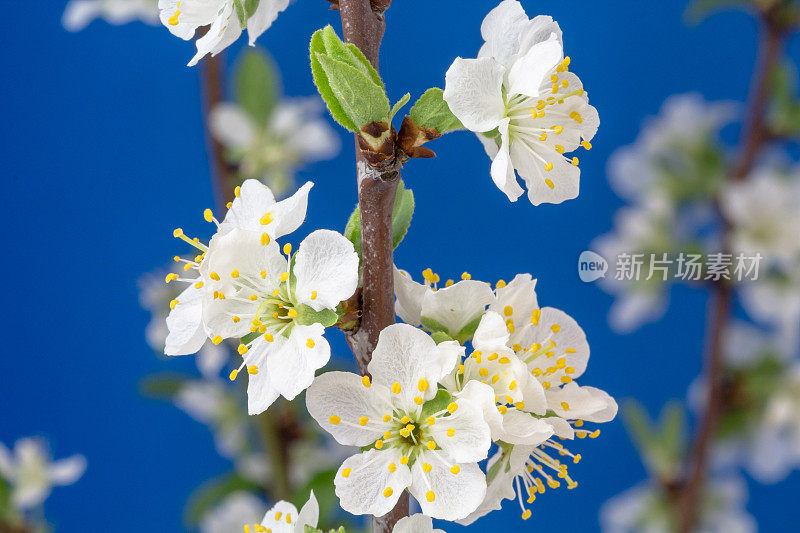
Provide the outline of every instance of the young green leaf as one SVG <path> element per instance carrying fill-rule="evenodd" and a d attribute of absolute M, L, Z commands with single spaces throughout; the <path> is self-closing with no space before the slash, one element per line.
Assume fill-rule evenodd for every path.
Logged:
<path fill-rule="evenodd" d="M 412 191 L 405 188 L 403 181 L 401 180 L 398 185 L 393 209 L 392 222 L 393 244 L 395 248 L 400 244 L 407 233 L 413 216 L 415 205 L 414 196 Z M 360 257 L 362 253 L 361 236 L 361 221 L 360 210 L 357 205 L 347 222 L 343 235 L 352 242 L 356 251 Z"/>
<path fill-rule="evenodd" d="M 389 102 L 382 87 L 376 85 L 370 77 L 354 67 L 325 55 L 316 53 L 316 58 L 326 77 L 331 90 L 339 105 L 351 122 L 357 126 L 359 131 L 364 126 L 373 122 L 382 123 L 387 123 L 390 109 Z"/>
<path fill-rule="evenodd" d="M 390 112 L 389 117 L 389 122 L 390 124 L 393 118 L 401 108 L 407 104 L 410 99 L 410 93 L 406 93 L 402 98 L 395 103 Z"/>
<path fill-rule="evenodd" d="M 450 110 L 448 105 L 443 98 L 443 90 L 439 88 L 431 88 L 426 91 L 418 100 L 411 109 L 409 115 L 416 124 L 425 129 L 432 128 L 442 134 L 464 128 L 461 123 Z"/>
<path fill-rule="evenodd" d="M 252 48 L 244 52 L 237 68 L 236 85 L 236 96 L 239 103 L 253 118 L 259 124 L 265 123 L 277 102 L 281 91 L 280 86 L 280 81 L 271 59 L 263 50 Z"/>

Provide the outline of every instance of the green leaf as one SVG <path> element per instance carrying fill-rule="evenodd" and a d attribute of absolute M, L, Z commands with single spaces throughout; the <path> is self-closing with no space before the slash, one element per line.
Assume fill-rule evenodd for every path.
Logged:
<path fill-rule="evenodd" d="M 295 307 L 295 309 L 298 313 L 297 321 L 303 325 L 311 325 L 316 323 L 320 323 L 325 327 L 331 327 L 337 322 L 339 317 L 335 310 L 327 309 L 323 309 L 319 311 L 315 311 L 312 307 L 304 304 Z"/>
<path fill-rule="evenodd" d="M 421 412 L 420 419 L 425 418 L 433 414 L 446 409 L 452 400 L 452 396 L 446 389 L 439 389 L 435 397 L 427 402 L 423 404 Z"/>
<path fill-rule="evenodd" d="M 443 342 L 452 341 L 454 340 L 450 335 L 445 332 L 439 331 L 434 332 L 430 335 L 436 343 L 439 344 Z"/>
<path fill-rule="evenodd" d="M 140 384 L 141 393 L 145 396 L 152 398 L 166 400 L 172 400 L 175 395 L 182 389 L 184 385 L 190 378 L 179 374 L 171 374 L 163 373 L 145 377 Z"/>
<path fill-rule="evenodd" d="M 244 0 L 233 0 L 234 6 L 241 29 L 245 29 L 247 25 L 247 15 L 244 4 Z"/>
<path fill-rule="evenodd" d="M 258 485 L 241 477 L 235 473 L 230 473 L 206 482 L 194 491 L 190 497 L 185 512 L 185 518 L 189 525 L 196 526 L 205 514 L 209 511 L 228 495 L 238 491 L 255 491 L 259 489 Z"/>
<path fill-rule="evenodd" d="M 260 4 L 260 0 L 245 0 L 244 5 L 246 14 L 248 19 L 254 15 Z"/>
<path fill-rule="evenodd" d="M 389 122 L 390 124 L 393 118 L 401 108 L 407 104 L 410 99 L 410 93 L 406 93 L 402 98 L 395 103 L 390 112 L 389 117 Z"/>
<path fill-rule="evenodd" d="M 481 320 L 482 316 L 481 314 L 476 317 L 461 329 L 456 336 L 456 340 L 463 344 L 472 338 Z"/>
<path fill-rule="evenodd" d="M 334 119 L 344 127 L 356 133 L 360 132 L 362 127 L 373 122 L 388 123 L 390 107 L 383 83 L 375 70 L 361 52 L 354 45 L 342 42 L 330 26 L 313 33 L 310 45 L 310 59 L 313 78 L 320 94 L 327 105 Z"/>
<path fill-rule="evenodd" d="M 334 96 L 345 113 L 352 123 L 358 126 L 358 132 L 364 126 L 373 122 L 382 123 L 388 123 L 390 105 L 383 88 L 375 84 L 370 77 L 352 66 L 324 55 L 317 53 L 316 57 L 327 79 Z"/>
<path fill-rule="evenodd" d="M 433 128 L 442 134 L 461 129 L 464 129 L 461 123 L 450 110 L 449 106 L 443 98 L 443 90 L 439 88 L 431 88 L 426 91 L 418 100 L 411 109 L 409 115 L 416 124 L 424 128 Z"/>
<path fill-rule="evenodd" d="M 259 124 L 264 124 L 274 108 L 279 98 L 281 90 L 279 77 L 271 59 L 263 50 L 252 48 L 243 53 L 237 68 L 236 81 L 236 97 L 242 108 Z"/>
<path fill-rule="evenodd" d="M 406 189 L 402 180 L 398 184 L 393 209 L 392 222 L 393 244 L 395 248 L 401 243 L 408 231 L 413 215 L 415 207 L 415 202 L 413 193 L 410 189 Z M 356 252 L 357 252 L 360 258 L 362 254 L 361 231 L 361 221 L 360 210 L 357 205 L 349 218 L 344 231 L 344 236 L 353 243 Z"/>
<path fill-rule="evenodd" d="M 432 333 L 441 332 L 449 334 L 448 329 L 444 326 L 436 321 L 430 318 L 426 317 L 421 317 L 420 320 L 423 327 Z"/>

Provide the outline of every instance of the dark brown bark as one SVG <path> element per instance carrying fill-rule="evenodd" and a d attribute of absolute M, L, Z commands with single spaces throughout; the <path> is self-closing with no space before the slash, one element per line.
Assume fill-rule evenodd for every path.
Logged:
<path fill-rule="evenodd" d="M 708 317 L 706 356 L 704 371 L 706 382 L 706 394 L 705 411 L 692 446 L 689 470 L 682 484 L 676 507 L 679 529 L 683 533 L 691 532 L 697 524 L 709 458 L 719 418 L 726 408 L 723 378 L 724 364 L 724 337 L 731 309 L 732 289 L 729 282 L 722 280 L 714 285 Z M 769 86 L 771 77 L 780 59 L 786 32 L 770 13 L 766 13 L 760 39 L 759 58 L 754 73 L 739 155 L 730 177 L 731 181 L 742 181 L 748 176 L 765 144 L 769 141 L 770 134 L 766 118 L 769 101 Z M 727 235 L 728 223 L 723 221 L 723 250 L 729 250 Z"/>
<path fill-rule="evenodd" d="M 354 332 L 348 332 L 347 338 L 362 373 L 367 374 L 367 367 L 381 330 L 395 322 L 393 275 L 392 210 L 398 181 L 400 176 L 398 159 L 394 157 L 374 167 L 366 162 L 357 136 L 355 145 L 358 194 L 361 217 L 363 282 L 361 296 L 361 314 L 360 327 Z M 338 4 L 345 40 L 356 45 L 377 70 L 381 42 L 385 28 L 383 9 L 375 8 L 370 0 L 339 0 Z M 384 516 L 374 518 L 374 533 L 390 533 L 398 519 L 408 515 L 408 493 L 404 492 L 393 510 Z"/>

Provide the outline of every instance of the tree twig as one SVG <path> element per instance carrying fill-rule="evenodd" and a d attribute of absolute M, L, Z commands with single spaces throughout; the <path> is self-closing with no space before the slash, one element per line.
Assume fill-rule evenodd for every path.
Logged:
<path fill-rule="evenodd" d="M 370 165 L 364 159 L 356 138 L 356 167 L 359 203 L 361 216 L 363 286 L 361 297 L 361 316 L 360 327 L 346 336 L 362 373 L 365 374 L 380 331 L 395 322 L 393 277 L 392 209 L 400 174 L 398 157 L 377 168 Z M 338 4 L 345 40 L 356 45 L 377 70 L 380 46 L 385 28 L 384 11 L 375 8 L 370 0 L 339 0 Z M 376 517 L 373 524 L 375 533 L 390 533 L 398 519 L 408 515 L 408 494 L 404 492 L 393 510 L 382 517 Z"/>
<path fill-rule="evenodd" d="M 675 500 L 679 529 L 683 533 L 688 533 L 696 526 L 702 500 L 702 491 L 717 424 L 726 407 L 723 382 L 724 336 L 731 308 L 732 288 L 730 283 L 724 279 L 714 285 L 709 309 L 705 368 L 704 372 L 707 382 L 705 412 L 692 446 L 690 467 L 681 487 L 680 497 Z M 753 76 L 751 91 L 738 158 L 730 176 L 730 181 L 743 181 L 753 168 L 759 154 L 770 137 L 766 116 L 769 100 L 769 86 L 772 74 L 777 67 L 785 37 L 785 30 L 772 14 L 768 12 L 763 14 L 763 27 L 761 31 L 759 57 Z M 728 242 L 729 224 L 723 218 L 722 239 L 723 251 L 731 249 Z"/>

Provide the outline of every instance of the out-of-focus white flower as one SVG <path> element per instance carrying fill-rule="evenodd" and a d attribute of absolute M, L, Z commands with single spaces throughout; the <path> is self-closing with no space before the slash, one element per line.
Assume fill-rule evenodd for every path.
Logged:
<path fill-rule="evenodd" d="M 251 493 L 239 491 L 229 495 L 202 517 L 199 528 L 200 533 L 230 533 L 243 531 L 245 525 L 257 523 L 265 506 L 262 500 Z"/>
<path fill-rule="evenodd" d="M 719 130 L 734 118 L 737 106 L 731 102 L 708 103 L 698 93 L 673 95 L 665 101 L 659 115 L 646 120 L 635 144 L 617 149 L 609 160 L 608 170 L 610 181 L 619 195 L 628 200 L 636 200 L 652 194 L 656 189 L 661 194 L 677 196 L 706 185 L 713 185 L 714 180 L 723 177 L 710 174 L 715 168 L 696 169 L 697 158 L 716 141 Z"/>
<path fill-rule="evenodd" d="M 279 14 L 288 7 L 289 0 L 260 0 L 254 14 L 246 20 L 246 24 L 241 23 L 242 14 L 237 12 L 242 3 L 237 6 L 235 0 L 159 0 L 158 4 L 161 22 L 175 35 L 185 40 L 191 40 L 198 28 L 208 26 L 207 32 L 196 41 L 197 53 L 189 63 L 191 67 L 207 54 L 215 55 L 237 40 L 246 26 L 249 37 L 249 44 L 253 46 L 257 38 L 270 27 Z"/>
<path fill-rule="evenodd" d="M 62 20 L 63 26 L 69 31 L 80 31 L 95 19 L 102 19 L 112 24 L 123 24 L 137 20 L 150 24 L 157 24 L 159 19 L 158 0 L 70 0 L 65 9 Z"/>
<path fill-rule="evenodd" d="M 422 326 L 431 331 L 443 331 L 453 338 L 459 340 L 470 337 L 487 306 L 493 301 L 493 294 L 490 286 L 483 282 L 470 279 L 468 274 L 464 273 L 460 281 L 447 280 L 444 288 L 438 288 L 439 276 L 429 268 L 422 272 L 424 284 L 416 283 L 408 273 L 395 267 L 394 274 L 396 301 L 395 310 L 398 316 L 406 323 L 417 327 Z"/>
<path fill-rule="evenodd" d="M 305 533 L 306 527 L 316 528 L 319 517 L 319 505 L 312 490 L 309 499 L 299 512 L 293 504 L 285 501 L 280 501 L 267 512 L 259 523 L 253 527 L 255 531 L 265 531 L 273 533 Z"/>
<path fill-rule="evenodd" d="M 196 420 L 209 426 L 213 429 L 217 448 L 220 454 L 227 457 L 235 457 L 245 451 L 248 428 L 243 408 L 236 391 L 230 390 L 217 381 L 199 380 L 184 384 L 174 398 L 174 404 Z"/>
<path fill-rule="evenodd" d="M 461 396 L 436 402 L 439 382 L 451 372 L 464 350 L 456 341 L 446 341 L 437 345 L 427 334 L 407 324 L 396 324 L 385 328 L 381 333 L 368 369 L 372 379 L 345 372 L 329 372 L 316 379 L 307 392 L 307 408 L 314 419 L 342 445 L 370 448 L 345 460 L 336 475 L 335 486 L 342 508 L 351 513 L 382 516 L 393 508 L 405 488 L 419 501 L 423 513 L 431 517 L 453 520 L 465 517 L 475 509 L 483 498 L 486 487 L 485 477 L 477 463 L 487 456 L 491 441 L 491 433 L 478 404 Z"/>
<path fill-rule="evenodd" d="M 431 518 L 422 514 L 416 514 L 400 519 L 395 525 L 392 533 L 446 533 L 442 530 L 433 528 L 433 524 Z"/>
<path fill-rule="evenodd" d="M 36 438 L 23 438 L 16 441 L 13 452 L 0 442 L 0 476 L 11 485 L 11 501 L 13 506 L 19 510 L 27 510 L 42 504 L 49 495 L 53 486 L 64 486 L 73 484 L 82 476 L 86 468 L 86 459 L 81 455 L 75 455 L 66 459 L 53 461 L 44 441 Z"/>
<path fill-rule="evenodd" d="M 764 257 L 764 266 L 796 266 L 800 261 L 800 166 L 788 174 L 770 165 L 762 165 L 743 181 L 728 184 L 722 193 L 721 206 L 726 217 L 731 226 L 731 246 L 733 252 L 750 254 L 761 253 Z"/>
<path fill-rule="evenodd" d="M 338 153 L 340 146 L 339 137 L 322 117 L 323 105 L 317 97 L 282 100 L 271 113 L 265 123 L 259 123 L 240 106 L 230 103 L 220 104 L 211 111 L 210 126 L 213 134 L 225 147 L 230 157 L 239 163 L 239 169 L 244 178 L 260 179 L 279 195 L 292 186 L 294 170 L 303 164 L 332 158 Z"/>
<path fill-rule="evenodd" d="M 603 533 L 669 533 L 676 530 L 675 517 L 667 496 L 663 490 L 651 484 L 642 484 L 628 490 L 606 502 L 601 509 L 600 516 L 601 525 Z M 757 526 L 752 516 L 748 514 L 744 508 L 747 498 L 747 488 L 745 482 L 737 477 L 712 479 L 706 486 L 700 509 L 699 523 L 695 530 L 699 533 L 748 533 L 757 531 Z"/>
<path fill-rule="evenodd" d="M 766 324 L 773 328 L 780 346 L 792 354 L 797 354 L 800 337 L 800 258 L 796 265 L 790 266 L 785 270 L 779 269 L 761 274 L 758 280 L 748 280 L 740 285 L 740 292 L 745 309 L 753 318 Z"/>
<path fill-rule="evenodd" d="M 486 16 L 480 29 L 485 42 L 476 60 L 457 58 L 447 72 L 444 97 L 452 112 L 466 128 L 476 133 L 492 159 L 491 176 L 496 185 L 514 202 L 524 193 L 517 180 L 515 172 L 525 181 L 530 201 L 535 205 L 543 203 L 559 203 L 578 196 L 580 171 L 578 158 L 564 156 L 582 146 L 588 150 L 599 125 L 597 110 L 588 104 L 588 96 L 579 78 L 568 71 L 570 60 L 564 58 L 559 26 L 551 17 L 539 16 L 530 21 L 517 0 L 504 0 Z"/>

